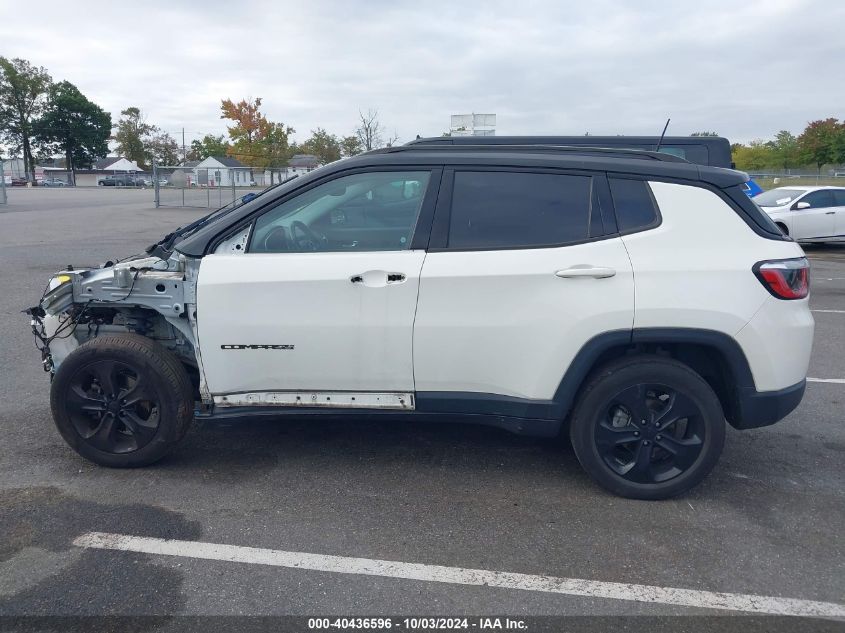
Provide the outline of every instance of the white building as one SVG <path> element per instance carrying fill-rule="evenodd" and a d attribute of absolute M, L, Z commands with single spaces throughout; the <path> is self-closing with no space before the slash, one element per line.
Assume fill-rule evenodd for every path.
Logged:
<path fill-rule="evenodd" d="M 211 156 L 197 163 L 193 168 L 196 178 L 196 182 L 199 186 L 218 187 L 243 186 L 249 186 L 252 179 L 251 170 L 237 159 L 225 156 Z"/>

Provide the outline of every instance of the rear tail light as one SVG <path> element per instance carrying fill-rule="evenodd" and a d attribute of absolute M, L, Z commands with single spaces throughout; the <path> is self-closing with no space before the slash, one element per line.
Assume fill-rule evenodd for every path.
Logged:
<path fill-rule="evenodd" d="M 809 268 L 809 261 L 805 258 L 796 258 L 794 259 L 772 260 L 758 262 L 752 269 L 754 273 L 768 291 L 774 296 L 780 299 L 790 300 L 801 299 L 808 296 L 810 283 Z"/>

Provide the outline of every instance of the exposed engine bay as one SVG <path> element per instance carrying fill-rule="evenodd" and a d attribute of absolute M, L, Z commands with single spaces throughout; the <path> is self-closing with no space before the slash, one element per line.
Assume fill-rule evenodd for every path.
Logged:
<path fill-rule="evenodd" d="M 107 333 L 136 333 L 154 340 L 173 352 L 190 369 L 199 370 L 196 324 L 196 279 L 200 261 L 174 252 L 167 260 L 154 256 L 144 256 L 114 263 L 108 262 L 94 269 L 67 269 L 56 274 L 50 281 L 38 305 L 27 310 L 45 371 L 54 373 L 68 355 L 88 339 Z"/>

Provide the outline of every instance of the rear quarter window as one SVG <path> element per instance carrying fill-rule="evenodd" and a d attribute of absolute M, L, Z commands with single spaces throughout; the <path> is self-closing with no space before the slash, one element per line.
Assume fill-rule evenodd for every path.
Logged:
<path fill-rule="evenodd" d="M 614 204 L 618 224 L 620 232 L 627 233 L 643 230 L 657 226 L 660 221 L 658 208 L 647 181 L 612 177 L 608 179 Z"/>

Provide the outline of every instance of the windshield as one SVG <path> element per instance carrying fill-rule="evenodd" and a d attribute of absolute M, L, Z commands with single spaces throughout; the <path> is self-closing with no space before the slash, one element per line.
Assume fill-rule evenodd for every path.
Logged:
<path fill-rule="evenodd" d="M 802 195 L 806 193 L 806 190 L 783 188 L 778 188 L 761 193 L 753 197 L 753 201 L 758 205 L 762 207 L 777 207 L 789 204 Z"/>

